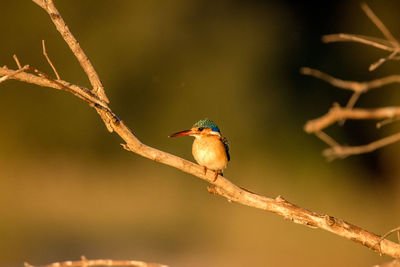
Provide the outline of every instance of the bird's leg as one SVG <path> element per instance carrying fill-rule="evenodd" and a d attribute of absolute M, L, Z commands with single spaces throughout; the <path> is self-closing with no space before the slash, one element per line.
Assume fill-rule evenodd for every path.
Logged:
<path fill-rule="evenodd" d="M 215 176 L 213 181 L 214 183 L 217 179 L 219 174 L 220 175 L 223 176 L 223 174 L 221 170 L 217 170 L 216 172 L 215 170 Z"/>
<path fill-rule="evenodd" d="M 207 171 L 207 167 L 203 166 L 204 168 L 204 175 L 206 175 Z"/>

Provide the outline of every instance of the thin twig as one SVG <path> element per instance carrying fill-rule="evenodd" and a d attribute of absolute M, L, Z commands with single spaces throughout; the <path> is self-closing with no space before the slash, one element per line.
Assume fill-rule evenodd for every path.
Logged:
<path fill-rule="evenodd" d="M 394 83 L 400 83 L 400 75 L 392 75 L 377 79 L 365 82 L 352 81 L 344 80 L 334 77 L 319 70 L 306 67 L 302 67 L 299 72 L 304 75 L 308 75 L 323 80 L 327 82 L 333 86 L 343 89 L 350 90 L 356 92 L 364 93 L 372 89 L 382 87 Z"/>
<path fill-rule="evenodd" d="M 387 61 L 391 60 L 396 57 L 396 56 L 400 51 L 399 47 L 398 49 L 397 47 L 389 56 L 381 58 L 377 61 L 369 66 L 369 71 L 373 71 L 379 67 L 380 66 Z"/>
<path fill-rule="evenodd" d="M 397 41 L 393 36 L 391 33 L 383 23 L 375 14 L 369 7 L 366 3 L 361 3 L 361 8 L 370 19 L 382 33 L 388 41 L 392 43 L 394 47 L 400 47 L 399 43 Z"/>
<path fill-rule="evenodd" d="M 363 82 L 347 81 L 336 78 L 319 70 L 306 67 L 302 67 L 299 72 L 304 75 L 308 75 L 323 80 L 336 87 L 349 90 L 356 92 L 363 92 L 367 89 L 366 87 L 367 85 Z M 399 83 L 400 81 L 400 75 L 399 77 Z"/>
<path fill-rule="evenodd" d="M 43 54 L 45 57 L 47 61 L 51 67 L 57 78 L 57 80 L 60 80 L 60 77 L 57 71 L 52 62 L 48 56 L 46 49 L 45 42 L 45 40 L 42 40 L 42 46 Z"/>
<path fill-rule="evenodd" d="M 359 98 L 362 92 L 360 91 L 358 91 L 353 93 L 345 107 L 347 109 L 352 109 L 355 105 L 355 104 Z"/>
<path fill-rule="evenodd" d="M 74 54 L 83 69 L 87 75 L 93 88 L 95 94 L 98 94 L 99 98 L 103 100 L 104 102 L 109 103 L 109 101 L 105 93 L 103 85 L 99 77 L 92 64 L 81 47 L 78 42 L 69 29 L 58 10 L 56 8 L 54 4 L 53 0 L 32 0 L 48 13 L 52 21 L 71 50 Z"/>
<path fill-rule="evenodd" d="M 357 91 L 353 93 L 345 107 L 347 109 L 352 109 L 355 105 L 357 101 L 360 97 L 362 92 L 361 91 Z M 341 126 L 343 126 L 346 120 L 347 119 L 343 119 L 338 122 L 338 124 Z"/>
<path fill-rule="evenodd" d="M 376 69 L 384 63 L 384 62 L 395 59 L 400 51 L 400 43 L 396 40 L 388 29 L 383 23 L 374 13 L 367 4 L 363 3 L 362 2 L 361 7 L 370 20 L 371 20 L 382 33 L 385 36 L 386 40 L 378 38 L 366 36 L 351 34 L 346 34 L 342 33 L 338 34 L 332 34 L 326 35 L 322 37 L 322 41 L 326 43 L 334 42 L 347 41 L 358 42 L 378 48 L 392 52 L 389 56 L 381 58 L 377 61 L 369 66 L 369 70 L 372 71 Z"/>
<path fill-rule="evenodd" d="M 340 34 L 329 34 L 322 36 L 322 40 L 324 43 L 341 42 L 356 42 L 375 47 L 376 48 L 381 49 L 387 51 L 392 51 L 396 50 L 392 43 L 384 39 L 367 36 L 352 34 L 338 33 Z"/>
<path fill-rule="evenodd" d="M 361 109 L 363 108 L 348 109 L 338 106 L 333 106 L 326 114 L 318 118 L 309 121 L 305 124 L 304 129 L 307 133 L 313 133 L 321 130 L 340 120 L 345 119 L 361 120 L 370 119 L 378 119 L 395 118 L 400 117 L 400 107 L 385 107 L 373 109 Z"/>
<path fill-rule="evenodd" d="M 346 109 L 352 109 L 361 95 L 362 94 L 372 89 L 377 88 L 394 83 L 400 83 L 400 75 L 393 75 L 365 82 L 349 81 L 339 79 L 323 72 L 319 70 L 306 67 L 302 67 L 299 72 L 304 75 L 308 75 L 323 80 L 336 87 L 353 91 L 354 92 L 346 105 Z M 343 125 L 346 119 L 339 120 L 339 125 Z"/>
<path fill-rule="evenodd" d="M 400 120 L 400 117 L 395 117 L 397 118 L 388 118 L 376 123 L 376 127 L 379 129 L 389 124 Z"/>
<path fill-rule="evenodd" d="M 317 137 L 323 141 L 331 147 L 337 147 L 341 145 L 338 143 L 331 137 L 324 132 L 322 131 L 317 131 L 313 133 L 317 136 Z"/>
<path fill-rule="evenodd" d="M 15 61 L 19 69 L 21 69 L 22 68 L 18 58 L 14 53 L 13 58 Z"/>

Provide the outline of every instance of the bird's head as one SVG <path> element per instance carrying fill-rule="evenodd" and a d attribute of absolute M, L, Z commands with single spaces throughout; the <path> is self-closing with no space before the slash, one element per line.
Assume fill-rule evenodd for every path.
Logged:
<path fill-rule="evenodd" d="M 193 136 L 197 138 L 208 135 L 214 135 L 221 136 L 221 134 L 219 129 L 217 125 L 212 121 L 208 119 L 203 119 L 194 124 L 191 129 L 178 132 L 171 135 L 169 137 L 187 136 L 185 135 Z"/>

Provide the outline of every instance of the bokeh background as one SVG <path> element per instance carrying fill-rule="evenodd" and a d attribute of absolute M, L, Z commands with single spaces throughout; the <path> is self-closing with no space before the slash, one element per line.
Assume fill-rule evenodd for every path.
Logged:
<path fill-rule="evenodd" d="M 198 120 L 206 117 L 215 120 L 230 141 L 232 159 L 224 175 L 235 183 L 252 191 L 272 197 L 280 195 L 305 208 L 339 217 L 374 232 L 382 234 L 400 224 L 400 144 L 395 144 L 372 153 L 327 163 L 321 154 L 324 143 L 301 130 L 305 122 L 326 112 L 334 101 L 344 105 L 351 94 L 318 80 L 299 75 L 299 67 L 306 66 L 317 68 L 343 79 L 367 80 L 398 73 L 398 62 L 387 63 L 373 73 L 368 72 L 368 65 L 385 54 L 375 49 L 352 43 L 322 44 L 320 39 L 323 34 L 341 32 L 356 33 L 381 37 L 380 33 L 362 12 L 358 1 L 212 1 L 190 0 L 146 1 L 74 1 L 58 0 L 56 5 L 91 60 L 105 85 L 113 109 L 135 133 L 146 144 L 191 160 L 191 138 L 167 139 L 169 134 L 189 127 Z M 99 117 L 86 103 L 67 93 L 8 80 L 0 85 L 0 266 L 22 266 L 24 261 L 37 265 L 66 260 L 77 260 L 82 255 L 92 258 L 133 259 L 182 266 L 367 266 L 391 260 L 355 243 L 325 232 L 293 224 L 276 215 L 232 203 L 207 193 L 206 183 L 180 171 L 148 160 L 123 150 L 119 136 L 108 133 Z M 14 68 L 13 53 L 17 54 L 22 64 L 30 64 L 51 75 L 51 70 L 42 54 L 40 41 L 45 38 L 48 52 L 63 80 L 89 87 L 89 81 L 44 11 L 30 1 L 3 1 L 1 11 L 0 64 Z M 375 122 L 348 122 L 341 128 L 334 126 L 327 131 L 342 143 L 357 145 L 369 142 L 399 130 L 397 123 L 376 131 Z M 357 106 L 374 107 L 399 104 L 400 92 L 397 84 L 372 91 L 360 99 Z M 367 1 L 397 38 L 400 31 L 398 13 L 400 1 Z"/>

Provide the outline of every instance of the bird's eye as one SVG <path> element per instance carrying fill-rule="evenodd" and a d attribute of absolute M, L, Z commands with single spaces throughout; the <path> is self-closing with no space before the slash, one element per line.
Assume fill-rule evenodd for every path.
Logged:
<path fill-rule="evenodd" d="M 203 127 L 199 127 L 198 130 L 199 131 L 203 131 L 205 129 Z"/>

